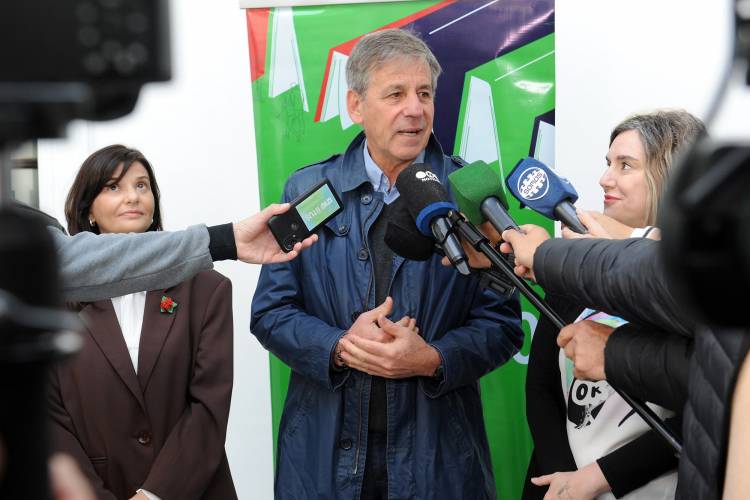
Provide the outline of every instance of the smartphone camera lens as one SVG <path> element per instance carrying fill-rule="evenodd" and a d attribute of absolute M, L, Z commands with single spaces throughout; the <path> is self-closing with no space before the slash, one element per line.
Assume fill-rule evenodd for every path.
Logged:
<path fill-rule="evenodd" d="M 284 240 L 283 245 L 284 250 L 288 251 L 292 250 L 297 240 L 295 236 L 291 236 L 289 237 L 288 237 Z"/>

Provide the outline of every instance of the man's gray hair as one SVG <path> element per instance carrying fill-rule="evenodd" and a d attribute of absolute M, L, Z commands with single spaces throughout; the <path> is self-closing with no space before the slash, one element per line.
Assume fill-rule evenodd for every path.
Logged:
<path fill-rule="evenodd" d="M 430 70 L 432 78 L 432 90 L 436 91 L 438 78 L 442 70 L 437 60 L 427 45 L 413 33 L 399 29 L 388 29 L 368 34 L 360 39 L 351 52 L 346 65 L 346 77 L 349 88 L 360 95 L 364 95 L 368 87 L 371 72 L 381 66 L 388 61 L 403 58 L 420 60 L 426 63 Z"/>

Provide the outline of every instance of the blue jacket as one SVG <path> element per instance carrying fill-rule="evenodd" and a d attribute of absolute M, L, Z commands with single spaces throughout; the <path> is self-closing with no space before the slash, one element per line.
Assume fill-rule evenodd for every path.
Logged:
<path fill-rule="evenodd" d="M 331 354 L 337 342 L 361 312 L 375 307 L 374 294 L 367 291 L 374 281 L 372 260 L 365 235 L 383 208 L 382 193 L 374 193 L 365 171 L 362 149 L 364 134 L 360 134 L 343 154 L 295 172 L 286 183 L 283 199 L 289 201 L 323 178 L 328 178 L 341 198 L 345 209 L 319 232 L 319 242 L 291 262 L 263 266 L 253 302 L 251 329 L 262 345 L 291 367 L 292 373 L 279 432 L 275 494 L 278 499 L 359 499 L 365 465 L 371 376 L 354 370 L 338 372 L 331 369 Z M 392 318 L 415 317 L 422 336 L 441 353 L 444 368 L 442 381 L 418 377 L 387 381 L 387 462 L 389 499 L 483 499 L 496 497 L 480 397 L 479 378 L 508 360 L 523 344 L 518 297 L 506 301 L 480 288 L 476 279 L 464 277 L 451 268 L 442 266 L 437 254 L 424 263 L 395 257 L 389 294 L 395 299 Z M 432 136 L 424 158 L 446 187 L 448 174 L 458 168 Z"/>

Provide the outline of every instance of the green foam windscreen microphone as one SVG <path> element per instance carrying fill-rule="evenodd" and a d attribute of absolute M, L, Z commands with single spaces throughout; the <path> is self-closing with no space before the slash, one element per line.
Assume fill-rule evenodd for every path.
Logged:
<path fill-rule="evenodd" d="M 508 204 L 504 193 L 502 180 L 498 171 L 482 161 L 476 161 L 451 173 L 449 179 L 453 195 L 460 209 L 469 221 L 477 225 L 489 220 L 499 233 L 508 228 L 519 228 L 507 212 Z"/>

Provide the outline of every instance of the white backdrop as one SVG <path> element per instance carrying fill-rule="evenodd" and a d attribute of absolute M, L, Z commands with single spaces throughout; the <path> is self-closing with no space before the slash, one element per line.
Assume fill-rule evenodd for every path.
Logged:
<path fill-rule="evenodd" d="M 121 142 L 141 149 L 154 165 L 162 192 L 164 220 L 168 229 L 178 229 L 197 222 L 215 224 L 238 219 L 258 210 L 258 190 L 245 16 L 235 0 L 172 2 L 172 22 L 174 78 L 171 83 L 147 86 L 134 113 L 122 120 L 96 124 L 77 123 L 69 129 L 67 140 L 43 141 L 39 148 L 41 208 L 62 220 L 63 201 L 75 171 L 88 153 L 107 144 Z M 728 56 L 728 1 L 682 0 L 561 0 L 556 7 L 557 72 L 556 168 L 571 179 L 581 195 L 579 207 L 601 209 L 601 192 L 596 181 L 602 173 L 610 128 L 630 113 L 661 107 L 681 107 L 703 117 Z M 219 263 L 217 268 L 232 279 L 234 286 L 235 342 L 235 381 L 227 449 L 240 499 L 272 498 L 273 478 L 269 379 L 267 354 L 248 332 L 250 302 L 259 268 L 236 263 Z M 716 135 L 750 136 L 745 118 L 750 112 L 750 93 L 738 87 L 730 96 L 712 132 Z"/>
<path fill-rule="evenodd" d="M 629 114 L 650 110 L 657 107 L 680 107 L 702 118 L 705 114 L 729 55 L 728 2 L 712 2 L 710 6 L 702 0 L 664 1 L 633 0 L 619 1 L 576 0 L 557 2 L 556 18 L 557 96 L 556 121 L 556 169 L 569 178 L 580 194 L 578 207 L 601 210 L 603 198 L 598 179 L 606 165 L 604 159 L 611 129 Z"/>

